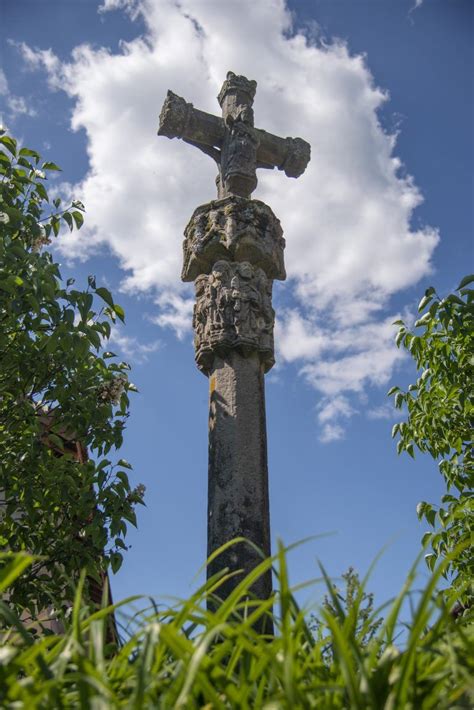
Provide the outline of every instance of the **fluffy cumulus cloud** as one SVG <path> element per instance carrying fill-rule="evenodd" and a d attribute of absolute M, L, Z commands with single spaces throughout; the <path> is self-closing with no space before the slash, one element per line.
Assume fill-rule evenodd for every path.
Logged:
<path fill-rule="evenodd" d="M 29 116 L 35 116 L 36 112 L 27 102 L 24 97 L 18 96 L 12 94 L 9 87 L 7 78 L 3 70 L 0 67 L 0 95 L 3 99 L 6 121 L 13 121 L 18 115 L 25 114 Z"/>
<path fill-rule="evenodd" d="M 156 352 L 161 347 L 161 343 L 158 339 L 148 343 L 142 343 L 135 337 L 127 335 L 120 330 L 120 326 L 116 326 L 112 328 L 109 340 L 110 346 L 118 350 L 124 357 L 137 363 L 146 362 L 151 354 Z"/>
<path fill-rule="evenodd" d="M 158 113 L 168 87 L 207 112 L 219 112 L 216 96 L 228 69 L 258 80 L 255 108 L 256 125 L 282 136 L 299 134 L 312 144 L 312 161 L 300 180 L 287 179 L 282 173 L 261 171 L 256 197 L 270 204 L 282 222 L 287 242 L 286 261 L 289 280 L 282 301 L 292 305 L 280 310 L 277 337 L 280 362 L 295 362 L 308 383 L 319 393 L 317 413 L 322 441 L 343 437 L 344 424 L 355 414 L 368 388 L 386 384 L 400 355 L 393 345 L 392 321 L 397 314 L 386 315 L 390 296 L 427 275 L 438 235 L 432 228 L 412 229 L 411 216 L 422 198 L 412 178 L 401 172 L 401 161 L 396 155 L 396 136 L 385 133 L 376 113 L 389 96 L 376 87 L 364 57 L 351 55 L 345 43 L 317 44 L 308 32 L 296 30 L 283 0 L 225 2 L 206 0 L 105 0 L 100 11 L 127 11 L 132 21 L 141 14 L 147 32 L 122 46 L 118 54 L 84 45 L 76 47 L 69 62 L 61 63 L 50 50 L 22 46 L 25 61 L 48 72 L 51 87 L 65 91 L 73 101 L 71 128 L 86 130 L 90 168 L 75 192 L 87 204 L 87 233 L 65 239 L 64 250 L 81 258 L 102 243 L 113 249 L 126 273 L 123 287 L 131 291 L 152 291 L 157 303 L 157 324 L 173 327 L 180 336 L 189 328 L 192 293 L 179 282 L 182 230 L 194 207 L 214 197 L 215 166 L 209 158 L 187 145 L 156 137 Z"/>

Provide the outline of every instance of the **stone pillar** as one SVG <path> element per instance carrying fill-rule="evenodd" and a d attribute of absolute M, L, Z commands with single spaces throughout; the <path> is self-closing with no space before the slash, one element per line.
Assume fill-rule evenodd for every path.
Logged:
<path fill-rule="evenodd" d="M 215 358 L 210 376 L 208 523 L 208 556 L 227 540 L 242 536 L 254 542 L 262 551 L 265 557 L 270 556 L 270 528 L 264 384 L 263 366 L 257 353 L 252 353 L 245 357 L 235 350 L 231 350 L 227 355 Z M 262 561 L 262 556 L 247 544 L 239 544 L 229 548 L 210 565 L 208 572 L 210 576 L 227 566 L 230 570 L 243 569 L 246 575 Z M 259 599 L 268 598 L 272 591 L 271 571 L 258 579 L 252 590 Z M 243 577 L 239 576 L 227 581 L 219 590 L 218 594 L 225 598 Z"/>
<path fill-rule="evenodd" d="M 272 289 L 273 279 L 285 279 L 283 257 L 284 241 L 280 224 L 269 207 L 262 202 L 232 195 L 197 208 L 185 230 L 183 281 L 195 281 L 196 295 L 193 320 L 197 366 L 210 380 L 208 511 L 208 555 L 235 537 L 245 537 L 260 549 L 265 557 L 270 556 L 270 530 L 264 384 L 264 374 L 274 365 Z M 230 548 L 209 566 L 209 576 L 226 567 L 232 571 L 242 569 L 245 575 L 261 562 L 262 556 L 248 545 L 240 544 Z M 271 576 L 270 571 L 259 579 L 251 591 L 259 598 L 268 598 L 272 591 Z M 225 583 L 218 593 L 224 599 L 243 578 L 241 574 Z"/>

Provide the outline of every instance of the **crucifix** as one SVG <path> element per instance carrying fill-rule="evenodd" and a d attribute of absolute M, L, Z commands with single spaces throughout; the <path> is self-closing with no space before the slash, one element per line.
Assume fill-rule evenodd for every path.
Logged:
<path fill-rule="evenodd" d="M 198 368 L 210 379 L 208 494 L 208 555 L 235 537 L 245 537 L 252 545 L 241 543 L 229 547 L 208 566 L 208 577 L 225 568 L 247 574 L 271 554 L 264 386 L 264 375 L 274 364 L 272 289 L 273 279 L 286 279 L 283 256 L 285 242 L 279 221 L 267 205 L 250 197 L 257 185 L 256 169 L 277 167 L 289 177 L 300 177 L 310 160 L 310 145 L 301 138 L 282 138 L 255 127 L 252 106 L 257 83 L 229 71 L 217 99 L 222 109 L 222 118 L 200 111 L 169 90 L 160 115 L 159 136 L 182 139 L 210 156 L 217 164 L 217 199 L 197 207 L 185 230 L 182 281 L 195 281 L 196 297 L 193 318 L 195 357 Z M 255 582 L 250 591 L 258 598 L 267 599 L 273 590 L 270 570 Z M 227 597 L 243 577 L 236 575 L 225 582 L 217 592 L 221 598 Z"/>

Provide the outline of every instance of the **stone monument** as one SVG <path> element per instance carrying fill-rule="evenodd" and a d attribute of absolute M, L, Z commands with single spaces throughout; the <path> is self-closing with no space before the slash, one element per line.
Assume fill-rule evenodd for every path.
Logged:
<path fill-rule="evenodd" d="M 300 177 L 310 160 L 310 145 L 301 138 L 282 138 L 255 127 L 252 106 L 257 83 L 229 71 L 217 99 L 222 109 L 222 118 L 200 111 L 169 90 L 160 115 L 159 136 L 182 139 L 212 157 L 217 165 L 217 199 L 197 208 L 185 230 L 182 281 L 195 281 L 196 297 L 193 319 L 196 364 L 210 380 L 208 499 L 208 555 L 233 538 L 243 536 L 256 545 L 239 544 L 231 546 L 208 567 L 208 577 L 226 567 L 231 571 L 242 570 L 246 574 L 271 554 L 264 386 L 264 375 L 274 364 L 272 289 L 273 279 L 286 279 L 283 255 L 285 242 L 279 221 L 267 205 L 250 197 L 257 184 L 256 168 L 278 168 L 290 177 Z M 268 598 L 272 590 L 271 571 L 258 578 L 251 591 L 260 599 Z M 236 574 L 217 590 L 224 599 L 242 579 Z"/>

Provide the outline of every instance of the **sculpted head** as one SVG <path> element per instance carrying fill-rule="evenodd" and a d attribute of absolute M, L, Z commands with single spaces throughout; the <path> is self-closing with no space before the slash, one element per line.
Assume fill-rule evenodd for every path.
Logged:
<path fill-rule="evenodd" d="M 227 277 L 229 269 L 229 266 L 227 262 L 223 260 L 218 260 L 214 265 L 212 270 L 212 274 L 214 278 L 221 281 Z"/>
<path fill-rule="evenodd" d="M 249 262 L 241 262 L 243 263 L 239 264 L 238 270 L 241 277 L 247 280 L 249 280 L 253 277 L 253 272 L 252 267 Z"/>

